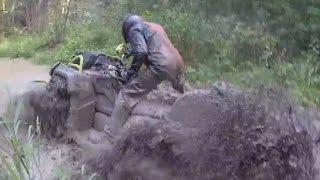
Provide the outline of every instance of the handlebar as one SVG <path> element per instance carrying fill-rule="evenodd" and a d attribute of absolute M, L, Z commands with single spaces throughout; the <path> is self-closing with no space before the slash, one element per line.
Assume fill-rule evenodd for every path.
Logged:
<path fill-rule="evenodd" d="M 83 72 L 83 70 L 84 60 L 82 55 L 77 55 L 79 56 L 74 57 L 72 61 L 70 62 L 72 63 L 68 63 L 68 67 L 69 66 L 76 69 L 81 73 Z M 78 65 L 77 63 L 78 61 Z"/>

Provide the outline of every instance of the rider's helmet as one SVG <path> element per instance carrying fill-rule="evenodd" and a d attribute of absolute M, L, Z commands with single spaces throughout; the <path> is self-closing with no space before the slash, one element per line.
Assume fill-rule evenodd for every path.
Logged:
<path fill-rule="evenodd" d="M 128 33 L 131 28 L 132 27 L 137 24 L 145 21 L 146 20 L 142 17 L 137 15 L 129 15 L 131 16 L 127 16 L 124 21 L 122 28 L 122 34 L 125 41 L 125 43 L 129 43 L 128 34 Z"/>

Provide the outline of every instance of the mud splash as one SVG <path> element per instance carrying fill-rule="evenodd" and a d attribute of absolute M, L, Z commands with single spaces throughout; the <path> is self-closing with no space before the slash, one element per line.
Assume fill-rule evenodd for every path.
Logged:
<path fill-rule="evenodd" d="M 123 135 L 112 150 L 99 157 L 98 161 L 93 162 L 93 169 L 101 174 L 104 178 L 116 180 L 127 179 L 191 179 L 260 179 L 318 179 L 317 157 L 319 157 L 317 139 L 315 135 L 318 131 L 310 127 L 313 122 L 319 120 L 309 115 L 309 110 L 301 110 L 291 102 L 290 98 L 286 99 L 285 94 L 271 89 L 262 89 L 252 92 L 215 89 L 193 91 L 181 97 L 175 102 L 171 111 L 165 119 L 155 122 L 145 122 L 134 125 Z M 311 125 L 309 127 L 303 124 Z"/>
<path fill-rule="evenodd" d="M 50 67 L 46 66 L 34 65 L 29 61 L 22 59 L 16 59 L 0 58 L 0 118 L 6 110 L 8 105 L 8 101 L 15 101 L 15 98 L 31 88 L 35 88 L 34 86 L 30 87 L 30 83 L 34 81 L 49 81 L 50 77 L 48 72 Z M 62 170 L 70 171 L 71 172 L 80 171 L 76 165 L 76 161 L 78 157 L 81 150 L 76 144 L 69 144 L 61 143 L 54 141 L 48 141 L 45 139 L 41 140 L 40 155 L 40 160 L 39 167 L 41 167 L 40 171 L 35 170 L 36 173 L 34 179 L 56 179 L 58 173 Z M 4 139 L 5 130 L 0 127 L 0 139 L 1 147 L 9 150 L 12 146 Z M 21 127 L 20 134 L 23 140 L 23 138 L 27 132 L 25 132 Z"/>

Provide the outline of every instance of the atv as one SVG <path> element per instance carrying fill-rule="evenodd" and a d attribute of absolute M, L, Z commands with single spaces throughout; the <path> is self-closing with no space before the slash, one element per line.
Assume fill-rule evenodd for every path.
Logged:
<path fill-rule="evenodd" d="M 58 63 L 52 67 L 50 73 L 51 77 L 49 82 L 38 84 L 22 95 L 24 108 L 20 118 L 29 125 L 37 126 L 47 138 L 73 140 L 84 149 L 105 151 L 105 157 L 93 153 L 97 161 L 93 166 L 94 172 L 98 171 L 106 179 L 110 177 L 120 177 L 124 173 L 136 177 L 140 174 L 154 178 L 153 172 L 159 172 L 169 176 L 163 176 L 159 179 L 170 179 L 171 175 L 182 177 L 174 179 L 207 179 L 216 177 L 221 179 L 262 179 L 291 179 L 296 176 L 300 179 L 317 179 L 316 173 L 319 169 L 319 158 L 318 116 L 296 107 L 285 99 L 283 94 L 278 94 L 273 90 L 246 91 L 221 82 L 214 87 L 189 91 L 182 95 L 171 88 L 170 84 L 165 82 L 159 85 L 158 89 L 151 92 L 134 107 L 124 126 L 124 132 L 120 138 L 110 138 L 104 130 L 111 121 L 110 116 L 113 110 L 118 92 L 128 81 L 124 78 L 127 68 L 120 58 L 116 58 L 95 52 L 84 52 L 76 56 L 70 64 Z M 159 169 L 158 165 L 162 165 L 160 171 L 153 171 Z M 146 170 L 146 164 L 151 170 Z"/>
<path fill-rule="evenodd" d="M 40 124 L 42 130 L 47 138 L 60 138 L 65 137 L 80 141 L 79 139 L 89 139 L 90 143 L 100 143 L 101 139 L 105 139 L 104 133 L 104 129 L 111 121 L 111 114 L 115 105 L 116 97 L 122 86 L 129 82 L 124 77 L 128 70 L 124 64 L 122 59 L 105 55 L 99 52 L 82 52 L 77 54 L 69 64 L 58 63 L 53 66 L 49 73 L 51 77 L 49 83 L 42 83 L 24 93 L 23 97 L 24 111 L 21 116 L 24 122 L 33 125 Z M 152 122 L 163 118 L 166 112 L 168 112 L 176 99 L 181 95 L 172 88 L 167 82 L 161 84 L 158 90 L 154 90 L 134 107 L 128 120 L 125 126 L 128 127 L 130 123 L 143 120 Z"/>

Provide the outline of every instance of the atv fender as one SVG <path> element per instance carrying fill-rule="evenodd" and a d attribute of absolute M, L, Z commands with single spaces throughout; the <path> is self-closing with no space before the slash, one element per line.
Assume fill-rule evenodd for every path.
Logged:
<path fill-rule="evenodd" d="M 66 79 L 67 85 L 67 90 L 70 97 L 70 105 L 69 116 L 66 125 L 67 129 L 72 130 L 80 130 L 78 131 L 86 130 L 91 128 L 94 117 L 95 111 L 95 102 L 96 104 L 95 94 L 90 78 L 84 74 L 79 73 L 78 71 L 71 68 L 67 66 L 62 64 L 58 64 L 53 70 L 53 74 L 62 76 Z"/>

